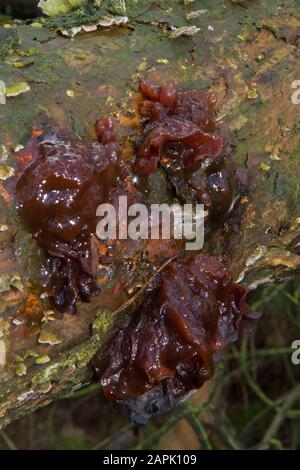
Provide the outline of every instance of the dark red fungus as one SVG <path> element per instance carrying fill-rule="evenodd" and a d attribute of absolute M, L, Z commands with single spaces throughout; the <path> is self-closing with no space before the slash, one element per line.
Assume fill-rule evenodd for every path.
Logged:
<path fill-rule="evenodd" d="M 147 123 L 144 129 L 142 145 L 138 149 L 135 171 L 140 175 L 147 175 L 155 170 L 159 160 L 171 160 L 174 167 L 179 166 L 188 169 L 197 169 L 204 158 L 209 157 L 216 160 L 221 152 L 223 143 L 222 138 L 215 133 L 216 128 L 214 120 L 215 98 L 198 91 L 181 91 L 171 84 L 160 87 L 146 80 L 142 80 L 140 87 L 145 99 L 140 110 L 141 116 L 147 119 Z"/>
<path fill-rule="evenodd" d="M 120 158 L 122 153 L 122 147 L 116 143 L 111 119 L 106 118 L 96 123 L 96 131 L 101 142 L 89 142 L 83 141 L 58 128 L 36 138 L 33 146 L 31 142 L 32 160 L 22 173 L 17 182 L 16 189 L 17 198 L 21 213 L 37 241 L 46 251 L 48 258 L 42 269 L 42 284 L 52 296 L 55 306 L 59 311 L 74 313 L 76 309 L 76 301 L 79 297 L 86 301 L 99 293 L 96 281 L 98 258 L 96 242 L 93 236 L 96 228 L 96 210 L 99 204 L 108 199 L 111 189 L 116 185 L 121 172 Z"/>
<path fill-rule="evenodd" d="M 160 275 L 159 285 L 142 305 L 137 313 L 128 324 L 112 334 L 108 340 L 96 354 L 92 362 L 97 376 L 101 382 L 105 396 L 109 399 L 123 403 L 131 409 L 133 418 L 141 423 L 152 414 L 165 411 L 171 408 L 191 391 L 200 387 L 213 375 L 217 356 L 227 343 L 237 339 L 242 316 L 251 317 L 251 312 L 245 301 L 247 289 L 233 282 L 231 273 L 217 258 L 199 254 L 189 256 L 185 260 L 171 263 Z"/>
<path fill-rule="evenodd" d="M 173 84 L 159 86 L 147 80 L 142 80 L 140 87 L 145 99 L 140 108 L 140 112 L 146 123 L 143 131 L 142 142 L 138 145 L 135 169 L 136 174 L 144 177 L 156 170 L 159 161 L 162 164 L 168 175 L 169 179 L 180 199 L 190 199 L 194 202 L 203 203 L 210 216 L 225 214 L 229 209 L 233 199 L 233 191 L 232 176 L 230 172 L 225 166 L 225 159 L 228 155 L 228 146 L 223 144 L 223 138 L 216 133 L 215 112 L 216 101 L 213 96 L 202 92 L 193 90 L 187 91 L 178 90 Z"/>

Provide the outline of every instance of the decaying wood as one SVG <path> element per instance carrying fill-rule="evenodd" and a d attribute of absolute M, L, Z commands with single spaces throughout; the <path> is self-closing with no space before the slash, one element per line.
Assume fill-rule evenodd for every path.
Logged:
<path fill-rule="evenodd" d="M 66 38 L 47 25 L 17 24 L 10 29 L 0 27 L 0 78 L 12 92 L 17 84 L 25 81 L 31 90 L 14 97 L 8 97 L 6 105 L 0 105 L 0 268 L 0 339 L 6 350 L 6 366 L 0 366 L 0 424 L 5 425 L 13 420 L 77 389 L 92 380 L 88 363 L 115 317 L 111 313 L 130 298 L 168 255 L 158 257 L 159 262 L 153 262 L 157 247 L 145 258 L 136 255 L 122 264 L 104 269 L 101 281 L 102 293 L 98 301 L 80 306 L 78 314 L 57 317 L 35 284 L 42 256 L 20 220 L 15 208 L 13 192 L 13 180 L 16 169 L 16 151 L 30 136 L 32 125 L 50 120 L 82 136 L 92 136 L 94 120 L 112 112 L 118 123 L 118 133 L 126 139 L 126 158 L 130 158 L 130 143 L 138 132 L 135 109 L 137 84 L 140 77 L 149 77 L 161 83 L 172 81 L 188 88 L 211 88 L 218 97 L 218 112 L 234 136 L 233 167 L 247 169 L 251 191 L 239 201 L 240 225 L 228 224 L 212 236 L 206 247 L 208 252 L 223 255 L 240 281 L 253 287 L 293 276 L 300 269 L 300 258 L 297 254 L 297 245 L 300 241 L 300 166 L 298 161 L 300 149 L 299 128 L 300 105 L 292 104 L 292 82 L 300 78 L 300 13 L 295 0 L 248 1 L 241 4 L 227 0 L 187 2 L 156 2 L 152 9 L 143 8 L 127 25 L 78 34 L 74 39 Z M 163 183 L 155 196 L 163 203 L 166 193 Z M 174 30 L 174 28 L 197 26 L 191 30 Z M 201 9 L 201 14 L 185 15 Z M 187 37 L 183 32 L 196 33 Z"/>

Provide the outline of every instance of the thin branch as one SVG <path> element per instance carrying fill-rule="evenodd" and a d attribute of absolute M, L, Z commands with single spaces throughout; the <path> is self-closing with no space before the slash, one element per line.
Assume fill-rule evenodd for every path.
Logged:
<path fill-rule="evenodd" d="M 300 384 L 298 384 L 288 395 L 284 403 L 272 421 L 263 438 L 262 441 L 258 447 L 258 449 L 262 450 L 270 448 L 270 442 L 276 435 L 282 424 L 286 418 L 289 410 L 300 397 Z"/>

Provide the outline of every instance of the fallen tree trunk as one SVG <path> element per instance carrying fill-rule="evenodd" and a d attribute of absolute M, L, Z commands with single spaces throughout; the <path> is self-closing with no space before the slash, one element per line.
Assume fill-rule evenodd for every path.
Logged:
<path fill-rule="evenodd" d="M 150 9 L 143 7 L 125 26 L 80 33 L 73 39 L 64 37 L 49 23 L 18 24 L 9 29 L 1 26 L 0 37 L 0 79 L 5 82 L 8 95 L 6 105 L 0 105 L 0 331 L 0 340 L 5 363 L 0 368 L 0 425 L 4 426 L 13 420 L 72 392 L 90 382 L 92 374 L 88 364 L 114 319 L 113 310 L 123 314 L 131 296 L 137 292 L 172 253 L 160 253 L 156 246 L 141 262 L 141 252 L 131 260 L 117 262 L 106 272 L 101 281 L 102 293 L 94 303 L 80 305 L 78 314 L 58 318 L 50 309 L 48 301 L 41 295 L 33 280 L 38 278 L 42 255 L 20 220 L 15 208 L 12 180 L 16 167 L 15 151 L 30 137 L 32 124 L 51 120 L 81 136 L 92 136 L 95 119 L 113 112 L 118 123 L 118 133 L 130 143 L 138 132 L 135 103 L 138 80 L 142 77 L 151 78 L 161 83 L 172 81 L 188 88 L 211 88 L 218 97 L 218 111 L 234 136 L 233 167 L 247 169 L 251 191 L 239 201 L 241 219 L 238 225 L 230 222 L 213 234 L 205 248 L 209 253 L 223 255 L 239 281 L 253 288 L 260 284 L 273 282 L 293 276 L 300 269 L 300 258 L 297 247 L 300 241 L 300 203 L 299 186 L 300 170 L 297 158 L 300 150 L 299 127 L 300 106 L 292 102 L 293 82 L 300 78 L 299 48 L 300 28 L 299 10 L 294 0 L 238 2 L 216 0 L 197 2 L 158 2 Z M 166 197 L 166 182 L 156 173 L 156 198 L 162 203 Z"/>

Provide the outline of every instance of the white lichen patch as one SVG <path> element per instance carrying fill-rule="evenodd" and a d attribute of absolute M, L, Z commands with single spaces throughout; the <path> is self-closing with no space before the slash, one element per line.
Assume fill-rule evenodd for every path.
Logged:
<path fill-rule="evenodd" d="M 266 172 L 270 170 L 271 166 L 267 163 L 262 162 L 260 165 L 260 168 L 261 170 Z"/>
<path fill-rule="evenodd" d="M 23 323 L 23 321 L 18 319 L 19 318 L 16 318 L 12 320 L 12 322 L 16 327 L 17 325 L 17 327 L 22 325 Z"/>
<path fill-rule="evenodd" d="M 13 167 L 7 166 L 0 166 L 0 180 L 4 181 L 11 177 L 15 174 L 15 171 Z"/>
<path fill-rule="evenodd" d="M 39 365 L 48 363 L 51 360 L 49 356 L 47 355 L 42 355 L 44 356 L 40 356 L 35 359 L 35 364 Z"/>
<path fill-rule="evenodd" d="M 13 149 L 15 153 L 17 153 L 24 149 L 24 146 L 22 144 L 18 144 L 13 148 L 15 149 Z"/>
<path fill-rule="evenodd" d="M 186 17 L 188 20 L 195 19 L 203 15 L 209 11 L 206 9 L 201 9 L 203 10 L 198 10 L 192 11 L 186 14 Z"/>
<path fill-rule="evenodd" d="M 66 91 L 67 96 L 71 98 L 74 98 L 75 96 L 75 94 L 73 90 L 69 89 Z"/>
<path fill-rule="evenodd" d="M 33 398 L 33 393 L 35 393 L 31 390 L 30 390 L 26 392 L 25 392 L 20 395 L 17 396 L 17 400 L 20 402 L 23 402 Z"/>
<path fill-rule="evenodd" d="M 106 15 L 102 17 L 97 24 L 97 26 L 108 27 L 115 25 L 120 26 L 120 25 L 124 25 L 128 23 L 129 19 L 127 16 L 116 16 Z"/>
<path fill-rule="evenodd" d="M 82 26 L 82 30 L 85 32 L 91 32 L 97 30 L 97 25 L 93 24 L 88 24 L 90 25 L 84 25 Z"/>
<path fill-rule="evenodd" d="M 247 259 L 245 264 L 247 268 L 248 267 L 254 265 L 255 263 L 267 253 L 267 247 L 262 245 L 258 247 L 257 247 L 254 253 Z"/>
<path fill-rule="evenodd" d="M 249 284 L 248 287 L 251 290 L 253 290 L 258 289 L 256 288 L 265 284 L 270 284 L 273 280 L 271 275 L 270 277 L 266 277 L 253 282 L 254 283 Z"/>
<path fill-rule="evenodd" d="M 65 36 L 73 38 L 74 37 L 80 32 L 81 32 L 82 28 L 81 26 L 77 27 L 73 27 L 67 30 L 60 30 L 61 34 Z"/>
<path fill-rule="evenodd" d="M 166 65 L 169 64 L 169 60 L 164 58 L 159 58 L 158 60 L 157 58 L 157 63 L 160 64 Z"/>
<path fill-rule="evenodd" d="M 44 384 L 38 389 L 30 390 L 23 393 L 18 396 L 17 399 L 20 402 L 22 402 L 35 399 L 39 397 L 43 394 L 44 394 L 48 393 L 51 389 L 52 387 L 52 383 L 49 381 Z"/>
<path fill-rule="evenodd" d="M 23 376 L 27 374 L 27 369 L 26 365 L 22 362 L 21 362 L 17 364 L 15 370 L 16 375 L 21 376 Z"/>
<path fill-rule="evenodd" d="M 40 344 L 47 344 L 53 346 L 53 345 L 57 345 L 62 343 L 62 341 L 58 338 L 52 332 L 44 330 L 42 330 L 40 334 L 39 340 L 38 340 Z"/>
<path fill-rule="evenodd" d="M 127 24 L 130 19 L 126 16 L 121 16 L 105 15 L 94 24 L 84 24 L 68 29 L 61 29 L 60 31 L 62 35 L 72 38 L 82 31 L 85 32 L 95 31 L 98 27 L 102 27 L 107 28 L 113 26 L 122 26 Z"/>
<path fill-rule="evenodd" d="M 3 144 L 1 145 L 0 146 L 0 162 L 5 162 L 7 159 L 9 155 L 9 153 L 7 147 Z"/>
<path fill-rule="evenodd" d="M 25 354 L 24 355 L 24 359 L 27 359 L 32 357 L 34 358 L 38 357 L 38 353 L 33 350 L 27 350 Z"/>
<path fill-rule="evenodd" d="M 250 99 L 255 99 L 259 97 L 258 90 L 254 87 L 250 89 L 249 89 L 247 93 L 247 98 Z"/>
<path fill-rule="evenodd" d="M 14 287 L 18 290 L 21 291 L 25 288 L 24 287 L 23 283 L 19 274 L 14 274 L 12 275 L 11 275 L 9 280 L 10 286 Z"/>
<path fill-rule="evenodd" d="M 12 286 L 21 291 L 23 290 L 24 286 L 19 275 L 20 274 L 14 273 L 12 274 L 11 274 L 0 277 L 0 293 L 6 292 L 10 290 Z"/>
<path fill-rule="evenodd" d="M 25 82 L 20 82 L 6 87 L 6 89 L 5 94 L 7 98 L 11 97 L 15 97 L 28 92 L 30 91 L 30 86 Z"/>
<path fill-rule="evenodd" d="M 49 392 L 50 391 L 52 387 L 52 383 L 49 381 L 45 383 L 34 393 L 43 394 L 45 394 Z"/>
<path fill-rule="evenodd" d="M 144 71 L 146 70 L 147 66 L 147 58 L 144 57 L 140 63 L 138 64 L 137 69 L 139 72 Z"/>
<path fill-rule="evenodd" d="M 279 154 L 271 154 L 270 156 L 270 160 L 273 161 L 279 161 L 282 159 L 277 155 Z"/>
<path fill-rule="evenodd" d="M 182 36 L 192 36 L 196 34 L 200 31 L 200 28 L 194 25 L 192 26 L 186 26 L 175 28 L 174 27 L 172 32 L 171 32 L 169 37 L 173 39 Z"/>

